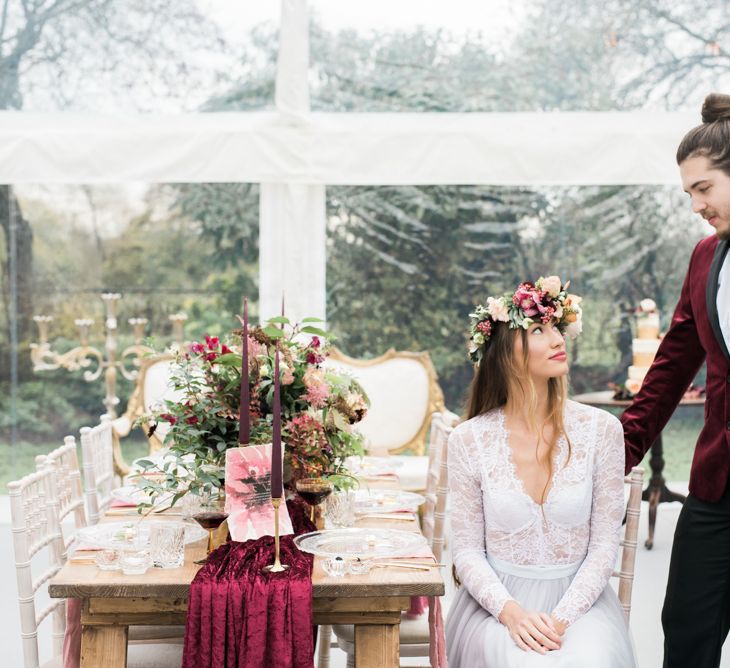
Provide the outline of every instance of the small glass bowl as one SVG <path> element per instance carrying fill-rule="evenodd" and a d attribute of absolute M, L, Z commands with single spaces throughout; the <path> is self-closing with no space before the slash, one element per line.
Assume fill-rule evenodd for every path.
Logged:
<path fill-rule="evenodd" d="M 337 557 L 329 558 L 322 561 L 322 567 L 326 574 L 332 577 L 343 577 L 348 571 L 348 562 L 338 555 Z"/>
<path fill-rule="evenodd" d="M 140 575 L 145 573 L 152 565 L 152 560 L 148 550 L 133 550 L 122 552 L 120 559 L 120 567 L 124 575 Z"/>
<path fill-rule="evenodd" d="M 104 548 L 97 552 L 95 559 L 95 563 L 100 570 L 109 571 L 115 571 L 120 570 L 120 554 L 116 549 Z"/>
<path fill-rule="evenodd" d="M 353 560 L 349 562 L 349 572 L 354 575 L 364 575 L 369 573 L 372 565 L 370 560 L 363 560 L 358 557 Z"/>

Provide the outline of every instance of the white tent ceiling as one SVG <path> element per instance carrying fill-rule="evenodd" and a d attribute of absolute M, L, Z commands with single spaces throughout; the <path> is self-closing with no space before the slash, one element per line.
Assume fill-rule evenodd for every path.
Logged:
<path fill-rule="evenodd" d="M 116 117 L 64 113 L 52 114 L 0 112 L 0 183 L 261 182 L 260 259 L 260 312 L 265 317 L 277 314 L 282 291 L 286 291 L 289 314 L 296 318 L 306 315 L 325 316 L 325 186 L 339 184 L 473 184 L 506 185 L 679 184 L 674 152 L 683 134 L 700 120 L 691 113 L 423 113 L 334 114 L 310 113 L 308 87 L 308 14 L 306 0 L 281 0 L 280 46 L 276 86 L 276 111 L 267 113 L 201 113 L 196 115 Z"/>

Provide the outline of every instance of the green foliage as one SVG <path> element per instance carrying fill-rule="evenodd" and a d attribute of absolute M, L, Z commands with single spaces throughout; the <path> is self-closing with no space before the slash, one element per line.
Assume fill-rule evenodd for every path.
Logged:
<path fill-rule="evenodd" d="M 19 384 L 15 418 L 21 438 L 34 442 L 46 442 L 49 436 L 55 436 L 57 444 L 61 446 L 63 435 L 78 433 L 79 427 L 96 423 L 103 409 L 100 396 L 95 396 L 89 392 L 88 384 L 81 379 L 62 377 L 56 374 L 55 379 L 51 376 L 48 380 L 40 379 Z M 0 386 L 0 439 L 8 439 L 13 417 L 10 406 L 10 391 L 8 382 L 2 382 Z"/>

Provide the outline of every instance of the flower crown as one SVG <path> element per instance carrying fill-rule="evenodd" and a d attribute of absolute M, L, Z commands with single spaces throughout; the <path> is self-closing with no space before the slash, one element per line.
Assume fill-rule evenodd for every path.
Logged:
<path fill-rule="evenodd" d="M 582 310 L 580 306 L 581 298 L 567 293 L 569 282 L 563 285 L 559 276 L 540 277 L 534 284 L 529 282 L 522 283 L 513 294 L 507 293 L 499 297 L 488 297 L 486 305 L 478 305 L 470 316 L 469 358 L 475 363 L 479 363 L 497 322 L 509 323 L 509 329 L 527 329 L 530 325 L 540 322 L 546 324 L 552 320 L 557 321 L 557 326 L 564 335 L 574 338 L 582 332 Z"/>

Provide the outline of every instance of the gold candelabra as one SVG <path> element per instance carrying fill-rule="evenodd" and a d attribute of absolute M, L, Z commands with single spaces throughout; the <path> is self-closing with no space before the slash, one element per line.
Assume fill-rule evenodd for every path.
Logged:
<path fill-rule="evenodd" d="M 89 331 L 94 321 L 87 318 L 75 319 L 75 324 L 79 329 L 79 345 L 63 354 L 53 350 L 48 340 L 49 325 L 53 320 L 52 316 L 37 315 L 33 318 L 39 328 L 39 343 L 31 343 L 31 359 L 34 371 L 39 372 L 63 368 L 69 371 L 84 370 L 83 377 L 86 382 L 94 382 L 104 374 L 106 389 L 104 404 L 107 412 L 112 418 L 116 417 L 116 408 L 119 403 L 119 398 L 116 394 L 117 373 L 120 372 L 124 378 L 132 381 L 136 380 L 141 358 L 146 355 L 154 352 L 151 348 L 142 344 L 145 326 L 148 322 L 146 318 L 129 318 L 128 322 L 133 328 L 134 344 L 126 348 L 118 356 L 117 325 L 117 303 L 122 296 L 117 293 L 105 293 L 100 296 L 105 303 L 106 317 L 105 321 L 106 335 L 103 351 L 98 348 L 89 345 Z M 183 328 L 187 316 L 183 313 L 177 313 L 169 316 L 173 324 L 173 336 L 178 345 L 183 345 Z"/>

